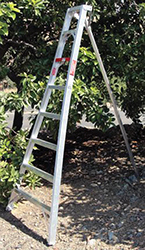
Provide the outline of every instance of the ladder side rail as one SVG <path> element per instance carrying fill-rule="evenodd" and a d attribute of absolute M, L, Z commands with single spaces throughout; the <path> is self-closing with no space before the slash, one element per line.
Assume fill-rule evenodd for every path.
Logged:
<path fill-rule="evenodd" d="M 66 42 L 63 37 L 63 32 L 69 29 L 70 24 L 71 20 L 71 17 L 66 13 L 65 21 L 64 23 L 60 37 L 58 46 L 56 52 L 55 56 L 51 70 L 50 75 L 46 88 L 43 99 L 42 100 L 40 108 L 40 112 L 42 112 L 46 111 L 47 106 L 52 92 L 52 89 L 49 88 L 50 83 L 51 85 L 54 84 L 56 77 L 58 69 L 58 67 L 56 67 L 56 71 L 54 76 L 53 71 L 54 66 L 55 68 L 56 62 L 56 58 L 61 57 L 62 57 L 63 52 L 64 48 Z M 32 137 L 37 137 L 41 124 L 43 120 L 42 116 L 41 119 L 38 113 L 38 119 L 37 119 L 32 132 Z"/>
<path fill-rule="evenodd" d="M 126 147 L 128 151 L 129 157 L 135 172 L 137 178 L 139 178 L 138 172 L 136 166 L 134 159 L 129 143 L 127 135 L 124 127 L 120 116 L 117 108 L 117 104 L 112 91 L 109 80 L 107 76 L 106 71 L 103 64 L 98 48 L 92 32 L 92 30 L 90 26 L 88 26 L 88 23 L 86 19 L 85 26 L 85 27 L 87 31 L 93 48 L 97 59 L 102 73 L 102 75 L 106 84 L 107 89 L 113 106 L 115 114 L 121 130 L 126 146 Z"/>
<path fill-rule="evenodd" d="M 54 177 L 52 201 L 50 218 L 49 233 L 48 244 L 50 245 L 54 245 L 56 239 L 57 221 L 58 214 L 59 196 L 61 179 L 62 171 L 63 158 L 64 152 L 64 148 L 66 133 L 68 117 L 71 95 L 73 83 L 74 75 L 71 75 L 72 65 L 74 60 L 77 61 L 78 54 L 82 35 L 84 27 L 84 23 L 86 16 L 86 11 L 84 11 L 83 6 L 80 12 L 80 16 L 77 27 L 75 40 L 73 45 L 72 50 L 69 67 L 67 76 L 66 87 L 64 95 L 63 103 L 62 108 L 60 124 L 58 137 L 57 148 Z"/>
<path fill-rule="evenodd" d="M 37 138 L 42 122 L 44 118 L 45 117 L 41 116 L 41 110 L 43 113 L 46 109 L 50 98 L 51 97 L 52 89 L 49 88 L 49 84 L 54 84 L 56 77 L 57 71 L 55 75 L 52 74 L 53 68 L 54 68 L 56 63 L 55 61 L 57 57 L 61 57 L 64 49 L 65 43 L 65 42 L 62 36 L 63 36 L 63 31 L 67 30 L 69 28 L 71 20 L 71 19 L 66 13 L 66 18 L 64 23 L 59 41 L 53 64 L 51 69 L 49 81 L 48 82 L 46 88 L 41 104 L 40 109 L 40 113 L 38 113 L 34 126 L 26 151 L 22 165 L 24 164 L 28 164 L 34 145 L 34 144 L 31 139 Z M 58 71 L 58 69 L 55 70 Z"/>
<path fill-rule="evenodd" d="M 58 70 L 59 66 L 59 63 L 56 62 L 56 58 L 61 58 L 63 53 L 64 48 L 66 43 L 66 40 L 63 35 L 65 31 L 68 31 L 69 29 L 72 17 L 69 13 L 69 9 L 68 9 L 65 16 L 65 20 L 63 26 L 59 40 L 58 46 L 56 51 L 53 63 L 50 74 L 50 77 L 48 83 L 48 87 L 49 89 L 49 84 L 53 84 L 57 75 Z M 48 104 L 46 100 L 45 99 L 42 103 L 44 102 L 44 106 L 47 107 L 47 103 Z M 54 75 L 53 73 L 53 69 L 56 68 L 56 71 Z M 58 67 L 55 66 L 57 65 Z M 47 95 L 46 96 L 47 98 Z"/>
<path fill-rule="evenodd" d="M 66 12 L 66 16 L 65 20 L 60 37 L 58 46 L 56 52 L 55 56 L 51 70 L 50 75 L 46 88 L 41 104 L 40 108 L 40 112 L 44 112 L 46 109 L 51 95 L 52 89 L 49 89 L 49 85 L 52 84 L 54 84 L 56 77 L 58 69 L 58 67 L 56 68 L 56 72 L 54 76 L 52 72 L 56 64 L 56 59 L 57 57 L 61 57 L 64 49 L 65 43 L 66 43 L 64 39 L 63 38 L 63 32 L 69 29 L 70 24 L 71 20 L 71 18 Z M 41 119 L 39 114 L 38 113 L 38 118 L 35 123 L 32 133 L 32 137 L 36 138 L 38 134 L 41 124 L 43 120 L 42 116 Z"/>

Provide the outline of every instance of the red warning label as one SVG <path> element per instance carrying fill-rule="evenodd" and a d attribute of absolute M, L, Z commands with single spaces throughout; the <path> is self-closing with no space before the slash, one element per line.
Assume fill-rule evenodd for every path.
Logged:
<path fill-rule="evenodd" d="M 72 62 L 70 73 L 70 75 L 74 76 L 76 67 L 76 63 L 77 63 L 74 59 Z"/>
<path fill-rule="evenodd" d="M 52 75 L 55 75 L 56 71 L 56 68 L 53 68 L 52 73 Z"/>

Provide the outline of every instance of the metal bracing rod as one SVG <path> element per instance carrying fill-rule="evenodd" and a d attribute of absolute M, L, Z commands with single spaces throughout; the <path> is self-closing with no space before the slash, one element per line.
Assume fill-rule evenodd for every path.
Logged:
<path fill-rule="evenodd" d="M 133 155 L 129 144 L 127 135 L 121 119 L 117 108 L 117 104 L 110 86 L 109 80 L 106 73 L 101 57 L 99 53 L 99 51 L 95 40 L 93 35 L 91 27 L 88 24 L 87 19 L 85 22 L 85 27 L 87 31 L 93 48 L 97 59 L 102 73 L 102 75 L 106 84 L 107 89 L 112 103 L 113 105 L 114 111 L 118 122 L 124 139 L 126 146 L 126 147 L 128 151 L 129 157 L 133 167 L 137 178 L 139 179 L 139 177 L 138 170 L 137 170 Z"/>

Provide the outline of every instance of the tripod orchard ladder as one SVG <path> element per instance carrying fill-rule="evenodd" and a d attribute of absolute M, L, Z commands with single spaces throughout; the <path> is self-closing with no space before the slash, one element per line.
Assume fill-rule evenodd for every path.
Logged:
<path fill-rule="evenodd" d="M 75 7 L 69 8 L 66 13 L 64 23 L 56 52 L 49 79 L 42 101 L 38 115 L 28 144 L 24 158 L 22 164 L 20 168 L 20 184 L 16 185 L 11 194 L 7 208 L 8 211 L 12 210 L 14 203 L 18 201 L 21 196 L 28 200 L 42 209 L 45 213 L 50 214 L 49 230 L 48 245 L 54 245 L 56 240 L 57 223 L 59 200 L 60 186 L 61 180 L 64 149 L 67 125 L 71 96 L 73 83 L 77 61 L 81 40 L 84 27 L 85 27 L 88 33 L 104 78 L 110 97 L 112 101 L 116 116 L 118 120 L 126 145 L 129 153 L 130 159 L 135 169 L 136 175 L 137 172 L 132 154 L 124 128 L 121 121 L 111 89 L 109 83 L 101 58 L 90 27 L 87 20 L 87 15 L 91 13 L 92 7 L 88 5 L 83 5 Z M 21 184 L 24 173 L 29 170 L 32 171 L 39 176 L 52 183 L 53 183 L 53 189 L 51 205 L 50 207 L 40 201 L 25 191 L 21 188 Z M 56 152 L 54 171 L 54 176 L 48 173 L 29 164 L 30 158 L 35 144 L 57 151 Z M 44 118 L 48 118 L 61 121 L 59 123 L 59 129 L 58 133 L 57 144 L 52 143 L 38 138 L 38 134 L 39 132 Z M 52 90 L 59 91 L 64 91 L 61 113 L 59 114 L 48 112 L 46 112 L 49 102 L 51 96 Z M 59 67 L 65 62 L 69 62 L 66 84 L 64 86 L 60 85 L 56 85 L 56 82 L 55 82 Z M 74 39 L 73 43 L 70 57 L 63 57 L 63 52 L 67 41 L 70 36 L 73 36 Z M 76 29 L 70 29 L 71 23 L 74 19 L 77 20 Z"/>

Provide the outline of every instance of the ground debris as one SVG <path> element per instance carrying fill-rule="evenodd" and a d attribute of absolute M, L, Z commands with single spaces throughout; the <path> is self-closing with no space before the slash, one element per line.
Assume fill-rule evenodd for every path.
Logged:
<path fill-rule="evenodd" d="M 56 245 L 48 247 L 47 238 L 48 222 L 42 212 L 32 204 L 26 201 L 19 202 L 17 208 L 10 213 L 6 212 L 4 208 L 0 207 L 0 249 L 9 250 L 19 249 L 24 250 L 28 250 L 32 249 L 39 250 L 118 250 L 145 250 L 145 229 L 144 225 L 145 217 L 145 197 L 144 193 L 145 183 L 145 159 L 144 155 L 145 141 L 145 135 L 141 130 L 138 138 L 135 129 L 130 129 L 127 125 L 127 131 L 134 153 L 135 159 L 141 179 L 140 183 L 136 182 L 134 172 L 128 159 L 128 155 L 118 126 L 105 133 L 99 131 L 80 128 L 72 135 L 67 135 L 61 190 L 60 197 L 60 207 L 58 219 L 58 229 Z M 36 166 L 50 173 L 53 173 L 54 154 L 49 151 L 44 149 L 40 155 L 40 150 L 35 150 Z M 49 186 L 45 182 L 42 186 L 30 191 L 35 196 L 49 205 L 52 193 L 50 184 Z M 42 137 L 47 135 L 43 134 Z"/>

